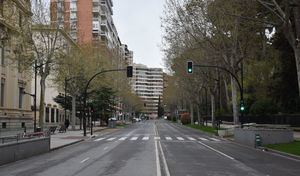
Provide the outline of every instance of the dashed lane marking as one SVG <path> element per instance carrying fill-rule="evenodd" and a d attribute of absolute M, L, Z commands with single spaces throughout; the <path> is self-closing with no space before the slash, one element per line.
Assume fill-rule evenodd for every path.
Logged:
<path fill-rule="evenodd" d="M 194 141 L 197 139 L 191 137 L 187 137 L 189 140 Z"/>

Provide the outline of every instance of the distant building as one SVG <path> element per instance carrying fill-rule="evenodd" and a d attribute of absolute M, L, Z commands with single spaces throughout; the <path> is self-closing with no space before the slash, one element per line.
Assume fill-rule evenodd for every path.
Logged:
<path fill-rule="evenodd" d="M 144 114 L 151 118 L 157 118 L 159 100 L 159 98 L 162 104 L 163 86 L 163 70 L 160 68 L 148 68 L 147 66 L 140 64 L 133 64 L 133 69 L 132 88 L 135 93 L 141 98 L 144 103 Z"/>
<path fill-rule="evenodd" d="M 0 136 L 14 134 L 19 132 L 23 132 L 26 126 L 28 132 L 33 129 L 33 114 L 31 110 L 31 101 L 32 97 L 23 94 L 24 91 L 31 93 L 31 78 L 30 73 L 26 73 L 20 70 L 20 65 L 11 59 L 16 57 L 15 51 L 17 51 L 23 40 L 22 35 L 25 34 L 30 33 L 31 19 L 31 8 L 29 0 L 1 0 L 0 3 L 0 69 L 1 76 L 0 97 Z"/>
<path fill-rule="evenodd" d="M 93 42 L 98 43 L 100 42 L 106 44 L 108 48 L 121 48 L 120 43 L 117 31 L 112 18 L 113 14 L 113 4 L 112 0 L 51 0 L 51 19 L 52 23 L 56 23 L 60 28 L 64 28 L 67 32 L 68 31 L 73 40 L 77 41 L 79 45 Z"/>

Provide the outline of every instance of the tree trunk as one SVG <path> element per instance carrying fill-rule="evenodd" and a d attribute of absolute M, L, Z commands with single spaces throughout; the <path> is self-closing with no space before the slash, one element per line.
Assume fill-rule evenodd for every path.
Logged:
<path fill-rule="evenodd" d="M 231 90 L 232 94 L 232 101 L 233 117 L 234 125 L 238 125 L 239 124 L 239 120 L 237 106 L 237 84 L 233 77 L 231 75 L 231 84 L 232 92 Z"/>
<path fill-rule="evenodd" d="M 44 121 L 45 103 L 44 105 L 45 99 L 45 92 L 46 88 L 45 84 L 46 78 L 42 76 L 40 82 L 41 89 L 40 92 L 40 98 L 39 113 L 39 125 L 42 130 L 43 130 L 44 126 Z"/>
<path fill-rule="evenodd" d="M 190 100 L 190 111 L 191 123 L 193 126 L 194 122 L 194 109 L 193 104 Z"/>
<path fill-rule="evenodd" d="M 71 119 L 72 130 L 75 130 L 76 120 L 76 96 L 72 96 L 72 119 L 71 117 L 72 121 Z"/>
<path fill-rule="evenodd" d="M 198 104 L 197 107 L 197 115 L 198 121 L 198 125 L 202 125 L 201 115 L 200 110 L 200 108 Z"/>
<path fill-rule="evenodd" d="M 215 127 L 215 97 L 212 93 L 211 95 L 211 119 L 212 127 Z"/>
<path fill-rule="evenodd" d="M 300 48 L 297 47 L 294 51 L 296 65 L 297 71 L 298 85 L 298 92 L 300 97 Z"/>
<path fill-rule="evenodd" d="M 229 93 L 228 89 L 228 85 L 224 77 L 224 85 L 225 89 L 226 101 L 226 106 L 227 110 L 230 110 L 230 101 L 229 95 L 228 91 Z"/>

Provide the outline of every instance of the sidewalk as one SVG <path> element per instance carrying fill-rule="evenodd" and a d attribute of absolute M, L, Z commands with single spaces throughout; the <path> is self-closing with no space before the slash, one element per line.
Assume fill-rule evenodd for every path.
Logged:
<path fill-rule="evenodd" d="M 51 136 L 50 143 L 50 150 L 54 150 L 67 146 L 80 142 L 87 139 L 91 138 L 89 129 L 87 129 L 87 136 L 83 136 L 83 130 L 78 130 L 80 129 L 72 131 L 73 130 L 67 130 L 67 132 L 65 133 L 60 133 L 56 131 L 54 135 L 53 133 Z M 93 130 L 94 133 L 98 133 L 104 130 L 108 129 L 108 127 L 94 127 Z M 97 134 L 94 135 L 97 136 Z"/>

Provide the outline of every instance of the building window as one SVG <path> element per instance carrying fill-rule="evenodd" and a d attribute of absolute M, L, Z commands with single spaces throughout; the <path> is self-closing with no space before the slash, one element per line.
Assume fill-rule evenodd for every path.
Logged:
<path fill-rule="evenodd" d="M 4 56 L 5 58 L 4 53 L 4 45 L 0 45 L 0 53 L 1 65 L 4 66 L 5 64 L 5 59 Z"/>
<path fill-rule="evenodd" d="M 6 122 L 2 122 L 2 128 L 5 129 L 7 127 Z"/>
<path fill-rule="evenodd" d="M 45 120 L 47 122 L 49 122 L 49 107 L 46 107 L 46 111 Z"/>
<path fill-rule="evenodd" d="M 22 122 L 21 125 L 22 128 L 25 128 L 25 122 Z"/>
<path fill-rule="evenodd" d="M 1 89 L 0 96 L 1 96 L 0 99 L 1 97 L 0 102 L 0 106 L 3 107 L 4 107 L 5 93 L 5 79 L 2 78 L 1 81 Z"/>
<path fill-rule="evenodd" d="M 19 89 L 19 109 L 22 109 L 23 105 L 23 101 L 24 89 L 25 88 L 21 87 Z"/>
<path fill-rule="evenodd" d="M 58 116 L 59 118 L 59 111 L 60 110 L 56 109 L 56 122 L 59 122 Z"/>
<path fill-rule="evenodd" d="M 55 112 L 53 108 L 51 108 L 51 123 L 54 123 L 54 118 Z"/>

